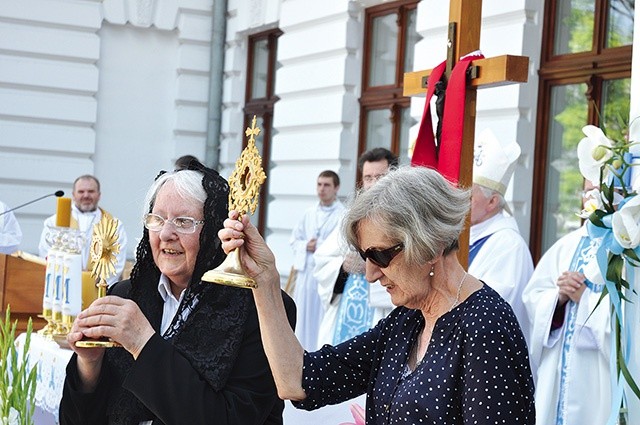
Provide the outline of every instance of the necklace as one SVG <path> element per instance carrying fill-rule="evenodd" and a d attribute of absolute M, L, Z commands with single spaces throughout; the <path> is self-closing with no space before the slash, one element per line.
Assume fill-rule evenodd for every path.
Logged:
<path fill-rule="evenodd" d="M 458 305 L 461 293 L 461 290 L 464 282 L 468 274 L 465 270 L 462 278 L 459 283 L 458 285 L 456 297 L 452 305 L 449 309 L 449 311 L 450 311 Z"/>
<path fill-rule="evenodd" d="M 415 357 L 415 364 L 414 371 L 421 363 L 424 358 L 424 354 L 420 359 L 419 355 L 421 338 L 422 334 L 426 330 L 427 323 L 425 323 L 425 329 L 422 330 L 418 336 L 414 349 Z M 448 311 L 449 312 L 459 304 L 461 292 L 463 285 L 468 273 L 465 271 L 458 285 L 455 299 Z M 430 334 L 434 333 L 431 330 Z"/>

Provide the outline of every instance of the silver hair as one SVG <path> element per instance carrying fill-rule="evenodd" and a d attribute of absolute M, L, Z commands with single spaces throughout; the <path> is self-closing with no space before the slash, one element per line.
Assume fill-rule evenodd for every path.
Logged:
<path fill-rule="evenodd" d="M 202 185 L 202 173 L 191 170 L 179 170 L 181 171 L 169 172 L 163 174 L 158 177 L 149 189 L 145 197 L 143 214 L 151 211 L 157 195 L 161 187 L 170 181 L 174 184 L 175 190 L 180 197 L 186 200 L 191 200 L 196 202 L 202 207 L 207 199 L 207 195 Z"/>
<path fill-rule="evenodd" d="M 499 201 L 499 205 L 498 206 L 500 210 L 504 209 L 506 205 L 506 201 L 501 193 L 497 191 L 476 183 L 479 188 L 483 194 L 485 198 L 490 199 L 493 195 L 497 196 Z"/>
<path fill-rule="evenodd" d="M 370 221 L 373 229 L 390 238 L 390 244 L 403 243 L 405 259 L 410 264 L 422 264 L 435 258 L 441 254 L 447 254 L 457 248 L 457 243 L 470 207 L 470 190 L 456 188 L 436 171 L 427 168 L 404 166 L 390 172 L 369 189 L 358 193 L 346 215 L 343 225 L 348 243 L 354 248 L 358 248 L 358 232 L 360 224 L 364 219 Z"/>

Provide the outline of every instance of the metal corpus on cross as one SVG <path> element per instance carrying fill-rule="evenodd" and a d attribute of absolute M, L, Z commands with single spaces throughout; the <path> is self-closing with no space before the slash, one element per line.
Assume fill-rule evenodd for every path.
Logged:
<path fill-rule="evenodd" d="M 464 111 L 460 169 L 458 183 L 460 187 L 470 187 L 472 183 L 473 155 L 475 134 L 476 102 L 477 88 L 492 87 L 527 82 L 529 58 L 522 56 L 503 55 L 491 58 L 478 59 L 471 62 L 469 77 L 467 81 Z M 482 4 L 482 0 L 450 0 L 450 5 L 447 46 L 447 61 L 444 79 L 448 78 L 460 57 L 479 49 Z M 419 71 L 404 73 L 403 95 L 410 96 L 425 94 L 428 85 L 437 83 L 429 81 L 432 69 Z M 460 238 L 460 248 L 458 256 L 461 264 L 466 268 L 468 263 L 469 231 L 469 219 Z"/>

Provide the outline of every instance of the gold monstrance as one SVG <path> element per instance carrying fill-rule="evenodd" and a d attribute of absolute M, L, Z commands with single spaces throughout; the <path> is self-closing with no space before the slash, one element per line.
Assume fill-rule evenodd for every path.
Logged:
<path fill-rule="evenodd" d="M 257 207 L 260 187 L 266 178 L 264 171 L 261 166 L 262 160 L 255 145 L 255 138 L 260 132 L 260 128 L 256 127 L 256 116 L 254 115 L 252 121 L 252 126 L 246 129 L 245 134 L 248 138 L 247 145 L 236 162 L 236 166 L 229 179 L 230 190 L 229 197 L 229 209 L 239 211 L 239 221 L 246 212 L 254 213 Z M 240 263 L 238 248 L 229 253 L 224 262 L 214 269 L 206 272 L 202 277 L 203 281 L 244 288 L 256 288 L 257 284 L 253 279 L 247 276 Z"/>
<path fill-rule="evenodd" d="M 101 220 L 94 226 L 90 249 L 90 257 L 92 266 L 91 271 L 91 275 L 97 281 L 98 294 L 98 298 L 106 296 L 107 285 L 106 280 L 117 272 L 115 268 L 117 261 L 116 255 L 120 252 L 120 246 L 117 241 L 118 237 L 117 231 L 118 223 L 114 217 L 103 213 Z M 91 339 L 86 339 L 76 342 L 76 347 L 88 348 L 101 347 L 108 348 L 121 346 L 116 342 L 106 338 L 97 340 Z"/>

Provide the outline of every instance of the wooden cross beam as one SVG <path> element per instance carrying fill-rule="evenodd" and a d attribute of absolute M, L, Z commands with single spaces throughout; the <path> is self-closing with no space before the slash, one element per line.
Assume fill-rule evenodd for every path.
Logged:
<path fill-rule="evenodd" d="M 458 180 L 460 187 L 470 187 L 472 183 L 473 155 L 475 134 L 476 100 L 477 88 L 492 87 L 516 83 L 525 83 L 528 79 L 528 57 L 506 55 L 492 58 L 479 59 L 471 62 L 471 79 L 467 85 L 466 94 L 462 143 L 461 162 L 460 172 Z M 445 75 L 447 79 L 460 57 L 479 49 L 482 4 L 482 0 L 450 0 L 450 5 L 447 50 L 447 65 Z M 408 96 L 425 94 L 429 83 L 428 79 L 432 70 L 404 73 L 403 95 Z M 469 219 L 460 238 L 460 249 L 458 257 L 462 265 L 466 268 L 468 263 L 469 231 Z M 440 151 L 440 155 L 446 154 Z"/>

